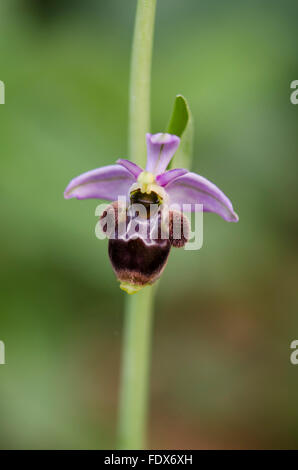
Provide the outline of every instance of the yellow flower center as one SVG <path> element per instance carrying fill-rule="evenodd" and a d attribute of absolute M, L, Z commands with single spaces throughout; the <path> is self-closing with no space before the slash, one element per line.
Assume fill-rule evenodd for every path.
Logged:
<path fill-rule="evenodd" d="M 140 190 L 142 193 L 147 194 L 155 193 L 158 197 L 160 203 L 167 203 L 168 197 L 166 192 L 163 187 L 158 184 L 155 179 L 155 175 L 152 173 L 147 171 L 143 171 L 138 177 L 137 182 L 132 185 L 130 189 L 130 195 L 132 195 L 135 191 Z"/>
<path fill-rule="evenodd" d="M 138 176 L 138 183 L 139 183 L 141 187 L 141 191 L 144 193 L 150 194 L 152 189 L 152 185 L 155 181 L 155 177 L 152 172 L 144 171 Z"/>

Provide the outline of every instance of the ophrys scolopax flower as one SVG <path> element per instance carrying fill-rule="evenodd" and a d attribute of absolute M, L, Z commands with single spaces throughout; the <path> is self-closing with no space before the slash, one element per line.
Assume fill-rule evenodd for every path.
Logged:
<path fill-rule="evenodd" d="M 110 260 L 123 289 L 132 294 L 145 286 L 152 283 L 159 278 L 165 266 L 171 246 L 183 246 L 188 238 L 188 228 L 187 219 L 182 214 L 183 205 L 187 204 L 191 211 L 198 210 L 198 204 L 203 206 L 203 211 L 217 213 L 225 220 L 231 222 L 238 222 L 238 217 L 234 210 L 231 202 L 219 188 L 207 179 L 197 174 L 181 168 L 166 170 L 180 143 L 179 137 L 171 134 L 159 133 L 146 135 L 147 143 L 147 164 L 144 170 L 134 163 L 125 159 L 118 159 L 115 165 L 110 165 L 89 171 L 71 180 L 64 193 L 66 199 L 73 198 L 82 199 L 93 198 L 113 201 L 102 216 L 105 221 L 107 216 L 113 213 L 116 229 L 116 237 L 109 237 L 109 252 Z M 129 236 L 129 228 L 134 218 L 129 209 L 132 204 L 138 204 L 144 207 L 146 211 L 141 223 L 143 232 Z M 159 234 L 164 219 L 162 213 L 168 209 L 169 235 L 166 239 Z M 173 237 L 173 223 L 176 219 L 182 227 L 180 238 Z M 120 197 L 124 197 L 129 207 L 122 209 L 116 201 Z M 119 234 L 119 214 L 125 215 L 125 223 Z M 154 214 L 150 214 L 151 205 L 158 207 Z M 155 238 L 151 237 L 152 227 L 155 227 Z"/>

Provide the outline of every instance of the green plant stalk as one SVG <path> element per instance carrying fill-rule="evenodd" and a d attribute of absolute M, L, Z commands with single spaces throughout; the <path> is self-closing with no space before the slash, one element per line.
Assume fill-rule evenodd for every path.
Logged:
<path fill-rule="evenodd" d="M 129 104 L 129 151 L 131 160 L 143 167 L 146 165 L 146 152 L 145 133 L 150 131 L 150 94 L 151 72 L 152 53 L 156 0 L 138 0 L 132 50 L 130 83 Z"/>
<path fill-rule="evenodd" d="M 119 449 L 141 449 L 145 448 L 146 436 L 147 411 L 150 359 L 153 306 L 153 287 L 147 287 L 142 291 L 127 298 L 126 305 L 123 357 L 122 382 L 120 405 L 119 438 Z"/>
<path fill-rule="evenodd" d="M 119 424 L 119 440 L 118 449 L 141 449 L 145 448 L 147 421 L 148 395 L 150 359 L 154 287 L 146 287 L 135 294 L 126 296 L 124 335 L 120 397 Z M 145 168 L 146 160 L 146 152 L 145 135 L 150 129 L 150 96 L 151 64 L 153 40 L 156 0 L 138 0 L 132 51 L 130 87 L 129 136 L 129 143 L 130 159 Z"/>

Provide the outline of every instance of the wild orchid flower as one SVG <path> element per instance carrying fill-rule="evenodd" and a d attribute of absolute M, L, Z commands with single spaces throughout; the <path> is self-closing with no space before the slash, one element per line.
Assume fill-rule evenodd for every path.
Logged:
<path fill-rule="evenodd" d="M 186 203 L 192 212 L 202 205 L 204 211 L 217 213 L 225 220 L 231 222 L 238 222 L 238 217 L 234 210 L 231 202 L 219 188 L 205 178 L 197 174 L 181 168 L 166 170 L 180 143 L 180 138 L 175 135 L 163 133 L 153 134 L 148 133 L 146 137 L 147 143 L 147 164 L 144 170 L 134 163 L 125 159 L 118 159 L 115 165 L 110 165 L 86 172 L 70 181 L 64 193 L 66 199 L 74 198 L 81 199 L 95 198 L 114 202 L 108 207 L 103 215 L 104 218 L 111 212 L 115 213 L 117 230 L 118 226 L 120 206 L 115 201 L 120 197 L 125 197 L 128 204 L 139 203 L 147 209 L 153 204 L 168 208 L 170 216 L 170 230 L 168 240 L 158 236 L 152 244 L 147 229 L 155 216 L 157 226 L 161 223 L 161 210 L 156 213 L 154 217 L 148 216 L 144 223 L 146 236 L 128 237 L 119 236 L 109 240 L 109 254 L 112 265 L 117 276 L 121 283 L 120 287 L 130 293 L 134 293 L 146 285 L 151 284 L 159 278 L 166 264 L 171 246 L 179 247 L 184 245 L 188 238 L 188 226 L 183 215 L 181 220 L 183 231 L 179 239 L 173 238 L 173 232 L 171 228 L 177 215 L 177 206 L 181 211 Z M 126 223 L 125 232 L 129 229 Z"/>

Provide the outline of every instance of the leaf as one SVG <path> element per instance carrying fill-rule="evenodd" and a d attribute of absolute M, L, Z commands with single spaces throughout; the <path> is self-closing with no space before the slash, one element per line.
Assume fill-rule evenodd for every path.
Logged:
<path fill-rule="evenodd" d="M 181 95 L 177 95 L 175 101 L 173 111 L 166 132 L 172 134 L 176 135 L 181 138 L 181 141 L 178 149 L 175 155 L 170 164 L 171 168 L 173 165 L 173 161 L 175 158 L 175 167 L 184 168 L 190 168 L 191 164 L 193 149 L 193 121 L 191 112 L 188 104 L 185 98 Z"/>

